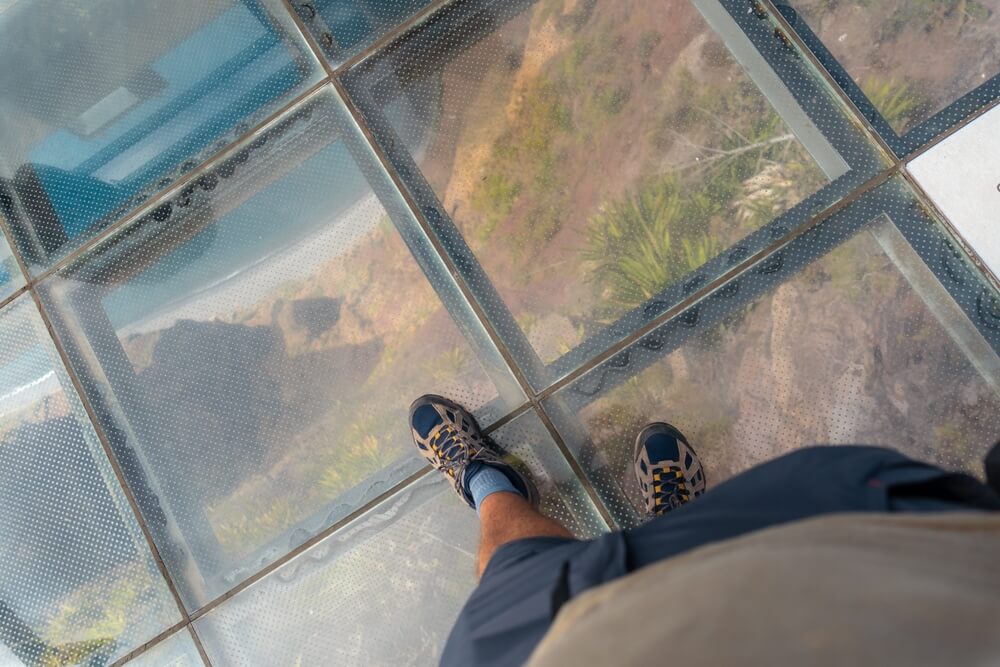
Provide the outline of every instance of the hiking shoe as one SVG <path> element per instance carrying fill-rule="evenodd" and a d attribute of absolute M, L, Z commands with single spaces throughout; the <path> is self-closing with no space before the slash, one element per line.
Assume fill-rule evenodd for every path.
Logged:
<path fill-rule="evenodd" d="M 460 497 L 471 507 L 475 507 L 472 497 L 467 488 L 466 473 L 470 463 L 479 462 L 501 471 L 508 477 L 515 488 L 534 506 L 538 505 L 539 495 L 534 483 L 527 477 L 503 460 L 492 440 L 483 435 L 474 417 L 457 403 L 436 395 L 424 395 L 413 402 L 410 408 L 410 423 L 413 439 L 422 456 L 435 468 L 451 478 Z"/>
<path fill-rule="evenodd" d="M 678 429 L 667 423 L 655 422 L 643 428 L 636 439 L 634 459 L 636 476 L 645 502 L 645 510 L 648 517 L 659 516 L 676 508 L 703 494 L 706 488 L 706 478 L 699 458 L 684 436 Z"/>

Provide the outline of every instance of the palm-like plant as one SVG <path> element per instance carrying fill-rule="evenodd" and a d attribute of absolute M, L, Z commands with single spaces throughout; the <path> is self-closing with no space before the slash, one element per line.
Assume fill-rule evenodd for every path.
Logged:
<path fill-rule="evenodd" d="M 863 81 L 862 88 L 865 94 L 894 130 L 901 133 L 921 113 L 926 105 L 925 99 L 910 81 L 905 79 L 901 80 L 872 76 Z"/>
<path fill-rule="evenodd" d="M 599 287 L 609 316 L 640 305 L 718 253 L 718 244 L 709 233 L 709 219 L 715 208 L 709 198 L 685 195 L 677 179 L 667 178 L 643 187 L 637 192 L 607 206 L 592 219 L 588 231 L 588 240 L 582 256 L 591 266 L 589 280 Z"/>

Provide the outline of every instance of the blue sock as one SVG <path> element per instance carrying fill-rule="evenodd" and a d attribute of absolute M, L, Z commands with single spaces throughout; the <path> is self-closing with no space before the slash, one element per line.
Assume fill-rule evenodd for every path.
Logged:
<path fill-rule="evenodd" d="M 488 496 L 498 492 L 510 492 L 523 495 L 513 484 L 507 476 L 497 468 L 478 462 L 471 462 L 467 470 L 465 480 L 466 487 L 472 497 L 478 515 L 482 501 Z"/>

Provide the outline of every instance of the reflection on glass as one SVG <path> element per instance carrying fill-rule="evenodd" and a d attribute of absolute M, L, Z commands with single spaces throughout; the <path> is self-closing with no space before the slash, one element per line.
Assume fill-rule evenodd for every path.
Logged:
<path fill-rule="evenodd" d="M 213 664 L 336 664 L 367 665 L 436 664 L 454 620 L 473 587 L 479 525 L 474 512 L 457 497 L 450 482 L 433 471 L 197 621 L 198 631 Z M 538 417 L 528 412 L 492 434 L 511 462 L 530 471 L 542 495 L 541 509 L 582 538 L 593 537 L 607 529 Z"/>
<path fill-rule="evenodd" d="M 187 630 L 181 630 L 125 664 L 131 667 L 200 667 L 204 664 L 190 635 Z"/>
<path fill-rule="evenodd" d="M 333 64 L 339 64 L 352 54 L 358 51 L 428 4 L 430 0 L 292 0 L 292 5 Z"/>
<path fill-rule="evenodd" d="M 649 421 L 667 421 L 681 428 L 704 460 L 710 487 L 751 466 L 803 446 L 824 443 L 862 443 L 888 446 L 943 466 L 982 475 L 981 460 L 1000 427 L 1000 375 L 979 370 L 1000 367 L 991 349 L 987 365 L 967 356 L 969 338 L 955 303 L 939 298 L 940 285 L 928 285 L 922 275 L 931 275 L 915 256 L 907 260 L 897 249 L 907 247 L 888 220 L 879 221 L 821 258 L 766 296 L 735 309 L 722 323 L 684 344 L 615 388 L 600 391 L 574 418 L 587 439 L 572 443 L 591 475 L 621 482 L 618 489 L 607 483 L 600 488 L 612 505 L 626 496 L 635 507 L 640 500 L 632 471 L 632 443 L 638 430 Z M 583 397 L 592 378 L 585 376 L 556 395 L 565 399 Z"/>
<path fill-rule="evenodd" d="M 134 486 L 148 486 L 166 508 L 161 539 L 174 540 L 168 529 L 173 522 L 182 544 L 165 556 L 191 603 L 204 603 L 422 465 L 413 451 L 407 421 L 408 403 L 424 392 L 444 393 L 464 402 L 487 423 L 510 409 L 481 365 L 501 366 L 503 362 L 477 356 L 460 334 L 355 163 L 334 118 L 341 112 L 330 89 L 323 89 L 202 178 L 206 184 L 179 195 L 168 224 L 149 217 L 110 239 L 54 280 L 44 294 L 72 348 L 73 360 L 101 396 L 109 431 L 135 452 Z"/>
<path fill-rule="evenodd" d="M 321 72 L 301 40 L 294 40 L 295 26 L 278 0 L 180 0 L 160 2 L 56 0 L 42 7 L 32 2 L 12 2 L 0 12 L 0 91 L 0 155 L 0 198 L 28 261 L 42 265 L 58 258 L 196 166 L 198 162 L 317 80 Z"/>
<path fill-rule="evenodd" d="M 541 495 L 540 510 L 546 515 L 556 519 L 573 534 L 582 539 L 594 537 L 606 531 L 607 526 L 540 419 L 534 412 L 528 412 L 506 424 L 491 434 L 492 439 L 498 444 L 508 462 L 530 474 Z"/>
<path fill-rule="evenodd" d="M 400 492 L 195 622 L 212 664 L 363 665 L 435 664 L 456 616 L 475 584 L 474 571 L 478 532 L 476 515 L 457 498 L 451 485 L 435 473 Z"/>
<path fill-rule="evenodd" d="M 950 0 L 920 1 L 896 0 L 850 0 L 839 2 L 824 0 L 792 0 L 792 4 L 897 133 L 903 134 L 962 96 L 1000 73 L 1000 0 Z"/>
<path fill-rule="evenodd" d="M 139 528 L 29 297 L 22 296 L 0 312 L 0 505 L 0 663 L 16 665 L 109 664 L 179 620 L 177 609 L 152 559 Z"/>
<path fill-rule="evenodd" d="M 8 296 L 24 284 L 23 277 L 19 268 L 5 239 L 0 234 L 0 300 Z"/>
<path fill-rule="evenodd" d="M 378 103 L 388 108 L 402 91 L 427 105 L 419 122 L 397 117 L 390 122 L 403 140 L 417 134 L 408 122 L 433 127 L 433 136 L 408 145 L 427 180 L 471 246 L 543 361 L 550 362 L 578 343 L 591 331 L 635 308 L 826 184 L 826 177 L 691 3 L 673 3 L 668 10 L 646 1 L 584 2 L 548 0 L 534 3 L 489 33 L 485 23 L 464 30 L 485 32 L 420 71 L 401 63 L 395 78 L 357 83 L 372 88 Z"/>

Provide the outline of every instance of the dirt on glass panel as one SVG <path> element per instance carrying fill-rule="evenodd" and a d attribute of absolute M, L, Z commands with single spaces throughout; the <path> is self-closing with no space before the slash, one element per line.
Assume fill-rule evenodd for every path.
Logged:
<path fill-rule="evenodd" d="M 866 230 L 808 267 L 793 279 L 588 405 L 580 413 L 591 439 L 616 479 L 623 479 L 627 495 L 639 497 L 632 487 L 632 443 L 641 426 L 652 421 L 669 421 L 682 430 L 703 459 L 712 486 L 752 466 L 801 447 L 816 444 L 872 444 L 896 448 L 912 457 L 982 477 L 982 458 L 995 438 L 1000 395 L 975 369 L 918 294 Z"/>
<path fill-rule="evenodd" d="M 441 71 L 440 113 L 434 138 L 420 158 L 421 168 L 544 361 L 551 362 L 593 331 L 645 301 L 823 186 L 825 177 L 691 3 L 672 3 L 669 8 L 643 1 L 546 0 L 533 5 L 492 34 L 451 58 Z"/>
<path fill-rule="evenodd" d="M 904 133 L 959 98 L 1000 73 L 1000 0 L 796 0 L 791 3 L 897 133 Z"/>

